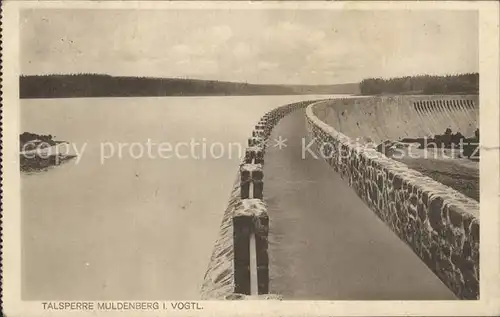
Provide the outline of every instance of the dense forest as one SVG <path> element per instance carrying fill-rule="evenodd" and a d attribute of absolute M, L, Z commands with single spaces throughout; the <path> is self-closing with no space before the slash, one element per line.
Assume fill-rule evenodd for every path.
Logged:
<path fill-rule="evenodd" d="M 364 79 L 360 84 L 360 91 L 362 95 L 397 94 L 479 94 L 479 73 L 468 73 L 466 74 L 440 76 L 423 75 L 415 76 L 410 76 L 386 79 L 378 78 L 372 78 Z"/>
<path fill-rule="evenodd" d="M 20 98 L 57 98 L 80 97 L 111 97 L 166 96 L 213 96 L 236 95 L 282 95 L 305 94 L 333 94 L 337 93 L 348 94 L 356 94 L 360 92 L 358 83 L 334 85 L 266 85 L 230 82 L 198 80 L 194 79 L 166 78 L 138 77 L 121 77 L 99 74 L 72 74 L 70 75 L 48 75 L 20 76 Z"/>

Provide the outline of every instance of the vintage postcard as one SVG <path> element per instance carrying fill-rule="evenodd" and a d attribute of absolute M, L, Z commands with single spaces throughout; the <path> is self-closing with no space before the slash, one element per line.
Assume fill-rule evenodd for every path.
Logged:
<path fill-rule="evenodd" d="M 486 316 L 500 315 L 499 23 L 498 2 L 360 2 L 292 1 L 270 2 L 222 1 L 12 1 L 2 2 L 2 313 L 6 316 Z"/>

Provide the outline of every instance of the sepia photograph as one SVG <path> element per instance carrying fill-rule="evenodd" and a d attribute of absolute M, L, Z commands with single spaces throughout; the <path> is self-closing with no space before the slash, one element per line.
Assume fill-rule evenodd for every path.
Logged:
<path fill-rule="evenodd" d="M 409 301 L 416 311 L 424 304 L 469 303 L 477 315 L 500 313 L 499 289 L 488 290 L 499 282 L 498 218 L 498 88 L 497 66 L 484 64 L 484 39 L 498 37 L 498 24 L 486 27 L 485 10 L 498 10 L 498 4 L 440 5 L 370 6 L 369 2 L 336 4 L 262 3 L 195 2 L 81 1 L 6 1 L 2 12 L 3 45 L 13 44 L 3 59 L 3 154 L 3 268 L 5 316 L 89 314 L 129 313 L 133 315 L 212 314 L 235 312 L 223 303 L 308 304 L 347 301 L 346 306 L 362 301 L 391 305 Z M 317 311 L 302 309 L 302 316 L 320 316 L 333 307 Z M 365 315 L 387 314 L 365 309 Z M 498 56 L 490 55 L 489 60 L 498 64 Z M 489 302 L 482 311 L 477 305 Z"/>

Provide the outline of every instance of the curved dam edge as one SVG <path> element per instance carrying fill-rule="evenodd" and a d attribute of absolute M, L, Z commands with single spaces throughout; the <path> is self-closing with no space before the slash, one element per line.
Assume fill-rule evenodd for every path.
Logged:
<path fill-rule="evenodd" d="M 304 108 L 319 100 L 310 100 L 284 105 L 267 112 L 259 121 L 252 132 L 252 136 L 248 140 L 248 146 L 245 151 L 245 157 L 242 158 L 234 185 L 230 195 L 228 206 L 223 214 L 218 239 L 214 242 L 214 247 L 200 291 L 201 299 L 206 300 L 222 299 L 231 300 L 261 299 L 280 300 L 280 295 L 267 294 L 247 295 L 235 291 L 238 287 L 235 274 L 235 243 L 238 239 L 233 220 L 237 217 L 247 212 L 244 201 L 253 201 L 248 196 L 248 175 L 253 183 L 253 191 L 257 188 L 255 181 L 260 182 L 260 190 L 263 191 L 263 179 L 252 180 L 254 170 L 258 170 L 263 178 L 262 171 L 266 143 L 271 132 L 280 119 L 291 112 L 300 108 Z M 266 241 L 257 245 L 257 252 L 263 254 L 264 261 L 263 268 L 259 267 L 259 273 L 266 271 L 263 278 L 264 288 L 268 288 L 268 269 L 267 242 L 268 222 L 264 228 L 265 236 L 258 237 Z M 261 200 L 258 205 L 260 216 L 267 217 L 267 206 Z M 248 164 L 252 161 L 259 162 L 259 164 Z M 245 176 L 245 172 L 250 174 Z"/>
<path fill-rule="evenodd" d="M 404 164 L 391 159 L 371 148 L 363 148 L 356 142 L 321 120 L 314 114 L 317 108 L 333 107 L 345 101 L 330 100 L 315 102 L 306 108 L 306 123 L 308 132 L 325 160 L 375 213 L 383 221 L 404 241 L 408 244 L 430 269 L 461 299 L 479 299 L 479 206 L 478 202 L 416 171 L 410 169 Z"/>
<path fill-rule="evenodd" d="M 405 138 L 411 138 L 426 137 L 444 133 L 448 128 L 455 132 L 459 132 L 467 137 L 473 136 L 479 125 L 479 95 L 431 95 L 427 96 L 405 95 L 403 96 L 367 96 L 351 98 L 342 98 L 336 99 L 334 104 L 317 105 L 315 114 L 321 114 L 321 119 L 327 124 L 333 126 L 341 133 L 345 133 L 351 138 L 364 138 L 369 137 L 370 141 L 380 143 L 386 140 L 397 140 Z"/>

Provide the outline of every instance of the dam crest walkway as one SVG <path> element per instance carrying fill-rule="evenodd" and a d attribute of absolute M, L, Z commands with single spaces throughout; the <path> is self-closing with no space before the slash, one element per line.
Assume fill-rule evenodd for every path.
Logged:
<path fill-rule="evenodd" d="M 305 123 L 305 109 L 300 109 L 281 119 L 272 132 L 269 140 L 286 140 L 283 147 L 268 146 L 265 156 L 264 174 L 266 179 L 264 199 L 267 204 L 270 218 L 269 247 L 270 293 L 282 294 L 285 299 L 332 300 L 449 300 L 457 298 L 407 245 L 396 236 L 355 193 L 327 163 L 307 153 L 303 156 L 304 144 L 309 145 Z"/>

